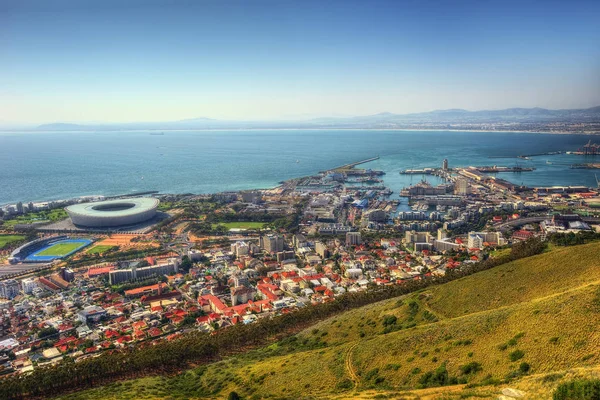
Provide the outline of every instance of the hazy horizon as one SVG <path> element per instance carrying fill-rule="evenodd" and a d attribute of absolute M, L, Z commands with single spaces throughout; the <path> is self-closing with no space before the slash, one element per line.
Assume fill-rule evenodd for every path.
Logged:
<path fill-rule="evenodd" d="M 403 114 L 445 109 L 494 110 L 517 107 L 559 109 L 589 108 L 600 105 L 600 26 L 597 22 L 600 4 L 592 1 L 552 2 L 452 3 L 378 1 L 290 2 L 263 1 L 251 2 L 132 1 L 128 2 L 27 1 L 0 5 L 0 50 L 4 58 L 0 66 L 0 124 L 165 122 L 203 117 L 221 120 L 285 120 L 348 116 L 363 116 L 387 112 Z"/>

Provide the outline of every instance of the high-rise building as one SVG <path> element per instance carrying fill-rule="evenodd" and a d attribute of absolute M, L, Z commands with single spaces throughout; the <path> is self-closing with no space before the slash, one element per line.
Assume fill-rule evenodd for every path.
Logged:
<path fill-rule="evenodd" d="M 361 236 L 360 232 L 347 232 L 346 235 L 346 245 L 359 245 L 362 243 Z"/>
<path fill-rule="evenodd" d="M 11 300 L 19 294 L 20 289 L 20 285 L 16 280 L 12 279 L 8 279 L 0 282 L 0 297 L 2 297 Z"/>
<path fill-rule="evenodd" d="M 455 190 L 454 190 L 456 195 L 468 195 L 469 193 L 469 189 L 467 180 L 462 178 L 460 178 L 456 180 L 455 185 Z"/>
<path fill-rule="evenodd" d="M 405 241 L 407 244 L 416 243 L 423 243 L 430 242 L 431 240 L 431 234 L 428 232 L 421 232 L 409 231 L 405 233 Z"/>
<path fill-rule="evenodd" d="M 238 258 L 249 253 L 249 245 L 245 242 L 241 241 L 237 241 L 237 242 L 231 245 L 231 250 L 237 258 Z"/>
<path fill-rule="evenodd" d="M 322 258 L 326 258 L 328 255 L 328 250 L 327 246 L 323 243 L 319 241 L 318 240 L 315 244 L 315 249 L 316 253 L 320 255 Z"/>
<path fill-rule="evenodd" d="M 497 245 L 502 246 L 505 242 L 501 232 L 469 232 L 468 237 L 467 247 L 471 249 L 480 249 L 484 247 L 484 243 L 488 243 L 493 245 Z"/>
<path fill-rule="evenodd" d="M 449 237 L 448 233 L 449 232 L 443 229 L 444 228 L 439 228 L 437 231 L 437 240 L 441 240 L 445 239 Z"/>
<path fill-rule="evenodd" d="M 445 171 L 449 170 L 448 169 L 448 160 L 446 159 L 444 159 L 442 165 L 442 169 Z"/>
<path fill-rule="evenodd" d="M 284 247 L 284 240 L 282 236 L 278 235 L 264 235 L 266 236 L 261 236 L 260 241 L 260 245 L 261 249 L 265 250 L 271 253 L 275 253 L 283 251 Z"/>
<path fill-rule="evenodd" d="M 37 284 L 34 278 L 26 278 L 28 279 L 23 279 L 21 282 L 21 286 L 24 293 L 27 294 L 32 294 L 33 290 L 37 287 Z"/>
<path fill-rule="evenodd" d="M 24 210 L 23 208 L 23 204 L 22 202 L 18 202 L 16 205 L 16 207 L 17 213 L 22 214 L 23 214 Z"/>

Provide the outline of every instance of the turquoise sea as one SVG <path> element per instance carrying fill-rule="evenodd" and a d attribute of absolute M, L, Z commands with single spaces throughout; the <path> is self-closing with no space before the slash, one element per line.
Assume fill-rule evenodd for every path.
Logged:
<path fill-rule="evenodd" d="M 385 183 L 398 193 L 401 188 L 419 180 L 420 176 L 402 176 L 397 173 L 402 169 L 440 166 L 443 159 L 448 158 L 451 167 L 474 165 L 534 166 L 538 169 L 533 172 L 499 174 L 504 178 L 519 184 L 543 186 L 558 185 L 596 185 L 595 174 L 600 171 L 569 169 L 571 163 L 600 162 L 600 157 L 592 158 L 565 154 L 535 157 L 530 160 L 511 158 L 489 158 L 495 156 L 512 156 L 557 151 L 577 150 L 595 136 L 488 132 L 357 130 L 252 130 L 245 131 L 166 131 L 162 136 L 143 131 L 119 132 L 0 132 L 0 204 L 70 198 L 85 195 L 115 195 L 138 191 L 155 190 L 165 193 L 208 193 L 231 190 L 273 187 L 283 180 L 313 174 L 319 171 L 379 155 L 380 159 L 362 166 L 386 171 Z"/>

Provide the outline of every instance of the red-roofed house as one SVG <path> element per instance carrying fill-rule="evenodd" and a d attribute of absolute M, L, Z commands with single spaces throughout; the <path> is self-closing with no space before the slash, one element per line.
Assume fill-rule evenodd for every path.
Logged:
<path fill-rule="evenodd" d="M 205 299 L 203 300 L 209 301 L 208 302 L 210 306 L 210 310 L 217 313 L 223 313 L 224 311 L 227 307 L 218 297 L 208 294 L 210 295 L 205 295 L 200 297 L 200 299 Z"/>
<path fill-rule="evenodd" d="M 273 301 L 277 300 L 282 293 L 279 287 L 276 286 L 271 284 L 258 284 L 257 287 L 259 292 L 262 294 L 263 298 Z"/>

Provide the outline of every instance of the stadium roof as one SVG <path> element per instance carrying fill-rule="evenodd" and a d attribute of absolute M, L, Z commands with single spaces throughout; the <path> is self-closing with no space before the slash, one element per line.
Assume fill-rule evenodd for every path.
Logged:
<path fill-rule="evenodd" d="M 132 198 L 130 199 L 121 199 L 97 202 L 89 203 L 82 203 L 69 206 L 65 209 L 71 214 L 75 214 L 99 217 L 116 217 L 132 215 L 144 210 L 155 208 L 159 205 L 159 200 L 154 198 Z"/>

